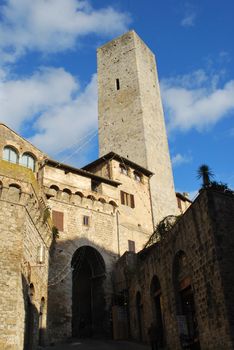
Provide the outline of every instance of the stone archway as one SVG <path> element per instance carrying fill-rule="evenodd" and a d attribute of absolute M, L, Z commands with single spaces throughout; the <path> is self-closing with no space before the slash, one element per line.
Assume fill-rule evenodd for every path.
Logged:
<path fill-rule="evenodd" d="M 100 253 L 95 249 L 89 246 L 82 246 L 81 248 L 77 249 L 73 256 L 71 265 L 73 270 L 72 277 L 72 337 L 81 337 L 102 336 L 106 333 L 107 319 L 107 313 L 105 309 L 105 300 L 103 283 L 106 277 L 106 270 L 104 261 Z"/>
<path fill-rule="evenodd" d="M 163 324 L 162 305 L 162 297 L 161 286 L 158 277 L 154 275 L 151 282 L 150 289 L 151 300 L 152 304 L 153 322 L 157 328 L 158 334 L 158 342 L 161 347 L 163 346 L 164 342 L 164 328 Z"/>
<path fill-rule="evenodd" d="M 197 321 L 193 287 L 192 284 L 192 274 L 188 259 L 186 255 L 183 251 L 179 251 L 176 255 L 174 260 L 173 273 L 174 284 L 175 292 L 176 308 L 178 324 L 178 327 L 180 335 L 180 341 L 183 348 L 188 347 L 193 350 L 200 350 L 199 334 Z"/>

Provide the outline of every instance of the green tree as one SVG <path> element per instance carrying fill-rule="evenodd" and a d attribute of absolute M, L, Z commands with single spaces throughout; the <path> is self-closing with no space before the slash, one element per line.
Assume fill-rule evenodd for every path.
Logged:
<path fill-rule="evenodd" d="M 197 173 L 197 177 L 198 179 L 202 178 L 203 183 L 202 185 L 204 188 L 207 187 L 211 184 L 211 178 L 215 177 L 214 176 L 213 172 L 211 170 L 208 165 L 204 164 L 202 164 L 198 169 Z"/>

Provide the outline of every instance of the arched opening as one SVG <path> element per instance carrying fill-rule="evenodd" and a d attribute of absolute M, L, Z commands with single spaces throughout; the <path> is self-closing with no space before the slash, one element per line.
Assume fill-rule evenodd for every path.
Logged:
<path fill-rule="evenodd" d="M 108 321 L 105 309 L 105 303 L 103 285 L 105 277 L 105 263 L 100 253 L 95 249 L 89 246 L 83 246 L 74 253 L 71 264 L 73 269 L 72 282 L 73 287 L 72 294 L 72 335 L 75 337 L 90 337 L 94 335 L 104 335 L 107 331 L 107 323 Z"/>
<path fill-rule="evenodd" d="M 107 201 L 103 198 L 100 198 L 97 200 L 103 204 L 107 203 L 105 202 Z"/>
<path fill-rule="evenodd" d="M 47 194 L 47 198 L 49 199 L 51 197 L 55 197 L 56 199 L 59 189 L 59 187 L 55 185 L 51 185 Z"/>
<path fill-rule="evenodd" d="M 88 195 L 87 198 L 93 201 L 97 200 L 96 199 L 93 195 Z"/>
<path fill-rule="evenodd" d="M 191 273 L 186 254 L 181 251 L 176 254 L 173 267 L 174 273 L 174 283 L 176 302 L 177 316 L 178 326 L 180 337 L 181 344 L 183 348 L 188 347 L 191 349 L 196 350 L 200 349 L 198 329 L 198 325 L 197 323 L 193 289 L 192 284 Z"/>
<path fill-rule="evenodd" d="M 33 154 L 28 153 L 24 153 L 22 156 L 21 160 L 21 164 L 30 169 L 34 172 L 35 170 L 35 165 L 36 163 L 35 156 L 31 155 Z"/>
<path fill-rule="evenodd" d="M 62 199 L 69 201 L 70 198 L 72 193 L 70 189 L 66 188 L 64 190 L 63 188 L 62 195 Z"/>
<path fill-rule="evenodd" d="M 5 146 L 3 152 L 3 159 L 12 163 L 18 163 L 19 159 L 19 155 L 18 152 L 14 147 L 10 146 Z"/>
<path fill-rule="evenodd" d="M 136 307 L 137 325 L 137 336 L 139 341 L 142 341 L 142 311 L 143 307 L 141 299 L 141 293 L 138 291 L 136 295 Z"/>
<path fill-rule="evenodd" d="M 75 195 L 76 195 L 82 198 L 84 197 L 84 194 L 81 192 L 77 191 L 76 193 L 75 191 Z"/>
<path fill-rule="evenodd" d="M 8 197 L 12 199 L 13 200 L 18 200 L 20 199 L 21 191 L 21 187 L 17 184 L 10 184 L 9 186 Z"/>
<path fill-rule="evenodd" d="M 153 323 L 157 331 L 158 337 L 158 343 L 160 347 L 162 347 L 164 342 L 164 330 L 163 326 L 162 307 L 162 299 L 161 286 L 159 280 L 157 276 L 153 276 L 150 287 L 150 292 L 152 304 L 153 319 Z"/>
<path fill-rule="evenodd" d="M 44 320 L 45 308 L 45 298 L 43 297 L 42 296 L 40 305 L 39 322 L 39 338 L 38 345 L 40 346 L 44 346 L 45 344 L 45 338 L 44 340 L 45 334 Z"/>
<path fill-rule="evenodd" d="M 109 204 L 116 208 L 117 207 L 117 203 L 113 201 L 110 201 Z"/>

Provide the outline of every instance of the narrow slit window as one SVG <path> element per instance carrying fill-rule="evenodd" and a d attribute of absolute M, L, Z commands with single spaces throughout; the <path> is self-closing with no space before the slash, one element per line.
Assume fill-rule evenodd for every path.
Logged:
<path fill-rule="evenodd" d="M 89 218 L 90 220 L 89 216 L 83 216 L 83 225 L 85 226 L 89 226 L 90 225 L 90 221 Z"/>
<path fill-rule="evenodd" d="M 116 79 L 116 89 L 119 90 L 120 90 L 120 83 L 119 79 Z"/>

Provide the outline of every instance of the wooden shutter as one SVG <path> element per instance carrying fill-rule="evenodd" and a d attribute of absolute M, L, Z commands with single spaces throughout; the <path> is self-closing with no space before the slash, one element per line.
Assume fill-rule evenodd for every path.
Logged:
<path fill-rule="evenodd" d="M 130 196 L 131 204 L 131 208 L 135 208 L 134 195 L 131 194 Z"/>
<path fill-rule="evenodd" d="M 121 200 L 121 204 L 125 204 L 124 196 L 124 192 L 122 191 L 120 191 Z"/>
<path fill-rule="evenodd" d="M 56 226 L 59 231 L 63 231 L 64 229 L 64 214 L 63 212 L 55 211 L 53 209 L 52 214 L 52 218 L 54 226 Z"/>

